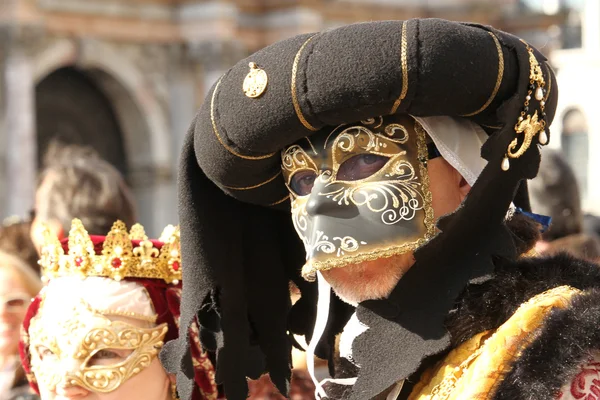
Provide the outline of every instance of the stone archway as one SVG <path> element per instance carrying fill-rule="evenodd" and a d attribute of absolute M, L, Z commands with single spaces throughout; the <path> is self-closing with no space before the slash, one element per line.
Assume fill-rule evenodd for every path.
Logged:
<path fill-rule="evenodd" d="M 126 176 L 128 171 L 128 162 L 123 140 L 122 130 L 119 124 L 112 104 L 87 73 L 76 68 L 70 67 L 63 67 L 46 76 L 36 87 L 35 99 L 36 113 L 38 166 L 42 166 L 42 160 L 48 145 L 53 139 L 64 143 L 90 146 L 96 150 L 101 156 L 112 164 Z"/>
<path fill-rule="evenodd" d="M 34 58 L 34 78 L 39 83 L 47 76 L 59 69 L 66 67 L 74 67 L 85 73 L 110 101 L 123 134 L 123 142 L 128 158 L 130 175 L 153 175 L 153 171 L 162 171 L 171 169 L 172 159 L 168 118 L 156 94 L 152 90 L 139 66 L 130 60 L 126 53 L 109 44 L 91 39 L 56 39 Z"/>
<path fill-rule="evenodd" d="M 57 71 L 65 69 L 74 70 L 84 75 L 106 99 L 112 109 L 121 139 L 122 156 L 114 155 L 109 160 L 127 174 L 128 181 L 133 191 L 138 208 L 138 219 L 147 227 L 147 233 L 158 235 L 165 224 L 176 222 L 176 208 L 172 206 L 175 200 L 174 157 L 167 110 L 164 105 L 163 93 L 159 91 L 152 85 L 144 71 L 130 53 L 131 47 L 114 45 L 91 39 L 68 39 L 64 38 L 55 40 L 34 58 L 33 72 L 36 82 L 41 83 Z"/>

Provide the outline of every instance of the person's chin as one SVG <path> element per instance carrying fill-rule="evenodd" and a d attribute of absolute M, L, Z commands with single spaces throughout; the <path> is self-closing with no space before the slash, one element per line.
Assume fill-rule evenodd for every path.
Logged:
<path fill-rule="evenodd" d="M 368 300 L 376 300 L 388 297 L 397 284 L 404 272 L 414 263 L 414 259 L 410 253 L 401 255 L 353 264 L 340 268 L 322 271 L 322 275 L 331 286 L 338 297 L 343 301 L 354 306 L 361 302 Z"/>

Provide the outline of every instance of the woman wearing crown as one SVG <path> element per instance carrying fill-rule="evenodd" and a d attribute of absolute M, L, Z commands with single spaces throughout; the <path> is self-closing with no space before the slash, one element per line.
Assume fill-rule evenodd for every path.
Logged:
<path fill-rule="evenodd" d="M 25 317 L 21 350 L 22 361 L 33 388 L 40 393 L 42 400 L 65 399 L 114 400 L 125 399 L 168 400 L 177 398 L 173 377 L 166 373 L 157 357 L 163 343 L 176 337 L 178 333 L 179 305 L 181 278 L 178 228 L 168 227 L 159 240 L 148 240 L 141 225 L 135 225 L 128 233 L 124 223 L 117 221 L 106 237 L 89 236 L 80 221 L 75 219 L 68 238 L 60 241 L 47 230 L 44 235 L 45 243 L 42 249 L 40 263 L 46 286 L 33 301 Z M 206 353 L 197 346 L 192 351 L 195 387 L 194 400 L 218 398 L 214 377 L 214 368 Z M 192 327 L 189 337 L 194 337 L 198 330 Z"/>

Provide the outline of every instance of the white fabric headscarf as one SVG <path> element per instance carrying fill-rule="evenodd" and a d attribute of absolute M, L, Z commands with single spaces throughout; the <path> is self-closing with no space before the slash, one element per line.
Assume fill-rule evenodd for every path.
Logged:
<path fill-rule="evenodd" d="M 122 281 L 118 282 L 108 278 L 100 277 L 88 277 L 84 279 L 72 276 L 57 278 L 50 281 L 44 291 L 43 313 L 47 316 L 53 313 L 64 314 L 66 310 L 70 310 L 75 301 L 82 299 L 93 308 L 97 310 L 109 310 L 123 312 L 130 312 L 149 317 L 155 317 L 156 315 L 150 298 L 144 287 L 134 282 Z M 52 318 L 49 320 L 60 320 Z"/>
<path fill-rule="evenodd" d="M 457 170 L 471 187 L 475 182 L 488 161 L 480 157 L 481 148 L 487 139 L 487 135 L 483 129 L 478 125 L 466 119 L 443 116 L 438 116 L 434 117 L 414 117 L 423 127 L 433 141 L 445 160 Z"/>

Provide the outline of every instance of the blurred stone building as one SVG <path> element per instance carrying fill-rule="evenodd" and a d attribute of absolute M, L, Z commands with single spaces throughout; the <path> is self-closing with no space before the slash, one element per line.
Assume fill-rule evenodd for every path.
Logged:
<path fill-rule="evenodd" d="M 551 60 L 557 73 L 557 78 L 560 85 L 560 93 L 557 113 L 552 129 L 553 136 L 550 143 L 552 147 L 559 149 L 573 168 L 580 187 L 584 210 L 596 214 L 600 214 L 600 182 L 597 178 L 600 170 L 600 157 L 593 157 L 594 149 L 600 149 L 600 113 L 595 95 L 600 89 L 600 2 L 596 0 L 544 0 L 541 5 L 549 5 L 568 11 L 563 25 L 557 31 L 557 49 L 553 52 Z"/>
<path fill-rule="evenodd" d="M 440 17 L 449 19 L 475 21 L 509 31 L 528 34 L 537 46 L 543 45 L 548 27 L 555 24 L 560 15 L 532 12 L 516 0 L 179 0 L 0 0 L 0 216 L 25 215 L 32 206 L 37 174 L 43 153 L 51 140 L 91 145 L 124 173 L 135 192 L 140 209 L 140 218 L 151 234 L 157 234 L 160 226 L 176 221 L 176 174 L 179 149 L 188 126 L 210 86 L 230 65 L 265 45 L 289 36 L 358 21 L 420 17 Z"/>

